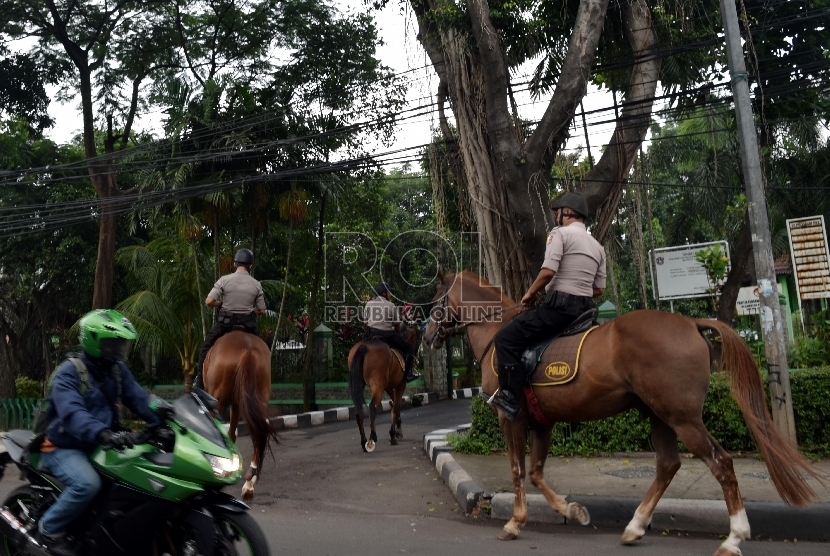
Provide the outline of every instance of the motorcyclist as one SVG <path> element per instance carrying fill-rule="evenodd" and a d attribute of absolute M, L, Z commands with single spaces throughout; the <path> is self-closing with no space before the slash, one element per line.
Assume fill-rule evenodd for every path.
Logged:
<path fill-rule="evenodd" d="M 216 282 L 205 301 L 206 306 L 220 308 L 218 319 L 205 338 L 198 357 L 193 384 L 194 388 L 203 388 L 202 367 L 208 352 L 217 339 L 228 332 L 236 325 L 244 326 L 246 331 L 258 335 L 256 317 L 266 312 L 262 285 L 249 274 L 254 262 L 254 256 L 251 250 L 243 248 L 237 251 L 234 257 L 235 272 L 223 276 Z"/>
<path fill-rule="evenodd" d="M 77 552 L 66 534 L 68 525 L 86 508 L 101 488 L 101 479 L 89 460 L 89 454 L 98 444 L 117 449 L 130 448 L 140 440 L 139 434 L 120 429 L 118 418 L 118 404 L 122 404 L 149 423 L 154 424 L 172 415 L 172 406 L 157 398 L 153 399 L 138 385 L 126 364 L 132 341 L 137 338 L 136 330 L 128 319 L 114 310 L 98 309 L 81 318 L 79 339 L 82 353 L 76 354 L 85 370 L 79 371 L 77 364 L 68 359 L 59 365 L 51 382 L 50 401 L 47 417 L 50 421 L 40 447 L 32 446 L 42 452 L 41 461 L 47 470 L 66 485 L 54 504 L 43 514 L 38 527 L 43 542 L 52 554 L 59 556 L 74 556 Z"/>

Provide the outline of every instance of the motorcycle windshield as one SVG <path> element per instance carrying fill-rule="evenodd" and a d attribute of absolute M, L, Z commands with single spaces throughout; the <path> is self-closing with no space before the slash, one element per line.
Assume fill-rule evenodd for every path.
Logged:
<path fill-rule="evenodd" d="M 193 394 L 188 394 L 177 399 L 173 404 L 176 414 L 175 419 L 187 427 L 196 434 L 201 436 L 222 448 L 227 448 L 224 438 L 213 419 L 203 406 L 199 402 Z"/>

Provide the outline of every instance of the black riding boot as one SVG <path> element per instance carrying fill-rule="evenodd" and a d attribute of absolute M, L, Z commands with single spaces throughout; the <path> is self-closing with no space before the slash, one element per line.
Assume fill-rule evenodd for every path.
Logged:
<path fill-rule="evenodd" d="M 197 363 L 195 367 L 195 372 L 193 381 L 192 386 L 193 388 L 204 389 L 204 385 L 202 379 L 202 363 Z"/>
<path fill-rule="evenodd" d="M 522 387 L 520 377 L 516 376 L 515 365 L 510 364 L 499 365 L 499 372 L 500 394 L 493 397 L 489 402 L 494 406 L 502 410 L 506 417 L 510 420 L 515 420 L 519 414 L 521 407 L 521 403 Z"/>
<path fill-rule="evenodd" d="M 421 377 L 421 375 L 413 370 L 414 363 L 415 359 L 414 355 L 411 355 L 406 358 L 405 364 L 406 368 L 406 382 L 411 382 Z"/>
<path fill-rule="evenodd" d="M 46 546 L 50 554 L 57 556 L 77 556 L 78 552 L 73 543 L 72 544 L 66 536 L 54 537 L 41 533 L 40 536 L 41 540 Z"/>

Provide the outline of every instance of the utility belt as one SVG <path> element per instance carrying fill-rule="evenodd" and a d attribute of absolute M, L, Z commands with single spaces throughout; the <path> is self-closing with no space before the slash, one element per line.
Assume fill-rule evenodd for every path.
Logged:
<path fill-rule="evenodd" d="M 221 324 L 230 326 L 239 325 L 245 325 L 256 322 L 256 316 L 255 312 L 245 313 L 235 313 L 220 311 L 217 320 Z"/>
<path fill-rule="evenodd" d="M 580 314 L 591 306 L 592 302 L 592 298 L 588 296 L 581 296 L 555 290 L 547 291 L 545 299 L 545 306 L 549 308 L 559 310 L 568 313 Z"/>

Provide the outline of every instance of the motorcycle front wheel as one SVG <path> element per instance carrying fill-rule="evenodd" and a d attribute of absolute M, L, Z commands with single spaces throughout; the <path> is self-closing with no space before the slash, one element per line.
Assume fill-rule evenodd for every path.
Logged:
<path fill-rule="evenodd" d="M 267 541 L 261 529 L 255 520 L 247 513 L 222 513 L 215 516 L 222 534 L 214 553 L 217 556 L 271 556 Z M 195 539 L 191 536 L 185 540 L 181 552 L 185 556 L 204 556 L 198 551 Z"/>

